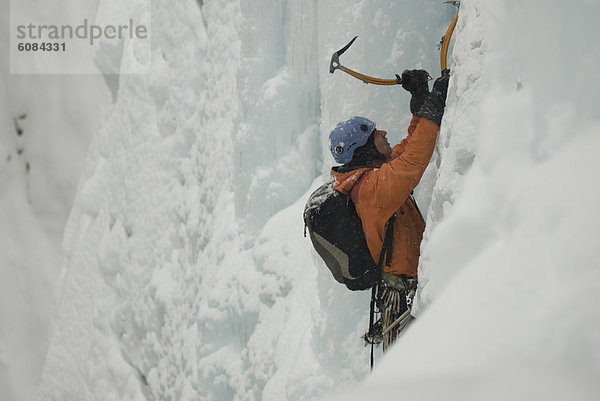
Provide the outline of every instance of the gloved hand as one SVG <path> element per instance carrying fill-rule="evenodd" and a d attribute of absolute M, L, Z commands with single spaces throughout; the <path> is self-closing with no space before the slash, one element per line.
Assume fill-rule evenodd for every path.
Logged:
<path fill-rule="evenodd" d="M 440 126 L 445 107 L 445 104 L 450 74 L 450 70 L 446 69 L 442 73 L 440 77 L 435 81 L 431 92 L 418 112 L 414 114 L 420 117 L 428 119 Z"/>
<path fill-rule="evenodd" d="M 421 93 L 425 91 L 429 92 L 428 83 L 430 77 L 426 70 L 418 69 L 414 70 L 404 70 L 401 77 L 396 74 L 396 79 L 398 83 L 402 85 L 403 88 L 408 91 L 412 94 Z"/>
<path fill-rule="evenodd" d="M 449 85 L 450 69 L 445 69 L 442 73 L 440 77 L 435 81 L 432 89 L 432 93 L 436 92 L 444 105 L 447 95 L 448 83 Z"/>
<path fill-rule="evenodd" d="M 414 70 L 406 70 L 403 72 L 401 77 L 396 74 L 396 79 L 398 83 L 402 85 L 403 88 L 411 93 L 410 110 L 414 115 L 421 107 L 429 94 L 429 89 L 428 82 L 431 77 L 429 75 L 424 69 Z"/>

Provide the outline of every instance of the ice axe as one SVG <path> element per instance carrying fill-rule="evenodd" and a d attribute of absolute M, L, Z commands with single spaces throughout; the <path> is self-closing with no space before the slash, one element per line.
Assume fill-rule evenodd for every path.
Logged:
<path fill-rule="evenodd" d="M 351 69 L 344 66 L 339 62 L 339 58 L 354 42 L 358 36 L 355 36 L 351 41 L 342 48 L 334 53 L 331 59 L 329 72 L 333 74 L 335 70 L 339 69 L 348 74 L 368 84 L 368 83 L 378 85 L 394 85 L 401 84 L 401 81 L 396 79 L 384 79 L 371 77 L 357 72 Z"/>
<path fill-rule="evenodd" d="M 440 43 L 441 52 L 440 55 L 440 61 L 441 71 L 444 71 L 446 68 L 448 47 L 455 27 L 457 23 L 458 16 L 460 5 L 460 1 L 445 1 L 444 4 L 451 4 L 457 7 L 456 14 L 446 32 L 444 36 L 442 36 Z"/>
<path fill-rule="evenodd" d="M 402 80 L 398 77 L 395 79 L 382 79 L 369 76 L 362 74 L 344 66 L 340 63 L 339 58 L 354 42 L 358 36 L 355 36 L 351 41 L 332 55 L 329 72 L 333 74 L 338 69 L 368 84 L 368 83 L 378 85 L 395 85 L 402 84 Z M 441 71 L 446 70 L 446 63 L 448 48 L 452 34 L 457 22 L 458 16 L 458 10 L 460 5 L 460 1 L 447 1 L 443 4 L 454 4 L 457 8 L 457 12 L 448 29 L 440 41 L 441 53 L 440 59 Z"/>

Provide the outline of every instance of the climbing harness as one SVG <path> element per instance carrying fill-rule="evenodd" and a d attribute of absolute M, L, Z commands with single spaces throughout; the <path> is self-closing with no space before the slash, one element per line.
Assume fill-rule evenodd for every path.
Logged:
<path fill-rule="evenodd" d="M 399 335 L 408 325 L 413 319 L 411 312 L 413 300 L 417 286 L 417 280 L 401 276 L 396 276 L 388 273 L 384 273 L 383 287 L 381 297 L 381 309 L 383 348 L 384 353 L 392 345 Z"/>
<path fill-rule="evenodd" d="M 369 332 L 365 333 L 365 342 L 372 345 L 383 343 L 383 351 L 385 352 L 392 345 L 399 335 L 409 324 L 413 319 L 411 313 L 412 303 L 417 287 L 417 280 L 403 276 L 398 276 L 388 273 L 383 273 L 383 279 L 381 283 L 373 289 L 371 303 L 372 307 L 377 306 L 378 313 L 380 314 L 380 318 L 371 324 Z M 372 308 L 371 313 L 370 320 L 374 321 L 374 311 Z"/>

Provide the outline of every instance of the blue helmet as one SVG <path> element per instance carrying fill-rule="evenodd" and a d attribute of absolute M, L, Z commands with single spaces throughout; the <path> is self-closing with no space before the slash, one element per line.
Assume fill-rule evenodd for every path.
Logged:
<path fill-rule="evenodd" d="M 354 116 L 347 120 L 338 123 L 329 136 L 330 146 L 330 150 L 336 162 L 341 164 L 345 164 L 351 161 L 355 150 L 359 147 L 365 145 L 369 137 L 374 131 L 376 127 L 375 123 L 363 117 Z"/>

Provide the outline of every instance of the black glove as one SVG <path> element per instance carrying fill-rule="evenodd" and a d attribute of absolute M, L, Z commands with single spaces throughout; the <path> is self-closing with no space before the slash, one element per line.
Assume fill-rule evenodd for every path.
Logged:
<path fill-rule="evenodd" d="M 420 117 L 427 119 L 435 123 L 439 126 L 440 125 L 445 108 L 445 104 L 449 79 L 451 70 L 447 69 L 443 71 L 441 76 L 435 81 L 431 92 L 418 112 L 414 114 Z"/>
<path fill-rule="evenodd" d="M 410 110 L 414 115 L 421 107 L 429 94 L 429 89 L 428 82 L 431 77 L 429 75 L 425 70 L 419 69 L 421 70 L 406 70 L 403 72 L 401 77 L 396 74 L 396 80 L 403 88 L 411 93 Z"/>
<path fill-rule="evenodd" d="M 399 84 L 401 84 L 404 89 L 408 91 L 412 94 L 421 93 L 425 91 L 429 92 L 428 86 L 428 82 L 431 77 L 429 75 L 426 70 L 418 69 L 413 70 L 404 70 L 401 77 L 396 74 L 396 79 Z"/>

